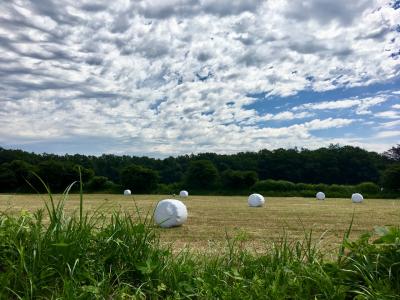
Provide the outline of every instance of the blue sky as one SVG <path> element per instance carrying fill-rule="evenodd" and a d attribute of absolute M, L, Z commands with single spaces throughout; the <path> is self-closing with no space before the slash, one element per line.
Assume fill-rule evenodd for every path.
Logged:
<path fill-rule="evenodd" d="M 268 149 L 299 147 L 313 149 L 331 144 L 352 145 L 382 153 L 400 141 L 400 0 L 304 0 L 300 1 L 226 0 L 118 0 L 112 1 L 34 0 L 15 0 L 0 2 L 0 147 L 17 148 L 35 152 L 99 154 L 106 153 L 144 155 L 155 157 L 204 152 L 230 153 Z"/>

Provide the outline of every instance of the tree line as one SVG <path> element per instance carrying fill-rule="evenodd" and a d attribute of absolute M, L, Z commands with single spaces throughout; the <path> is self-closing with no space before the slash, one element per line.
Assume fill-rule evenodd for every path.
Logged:
<path fill-rule="evenodd" d="M 32 192 L 32 186 L 39 188 L 40 185 L 34 173 L 39 176 L 56 192 L 62 191 L 72 182 L 79 179 L 80 170 L 86 191 L 99 191 L 118 192 L 128 187 L 135 193 L 171 193 L 183 188 L 199 193 L 209 193 L 213 192 L 230 193 L 248 192 L 253 189 L 282 192 L 307 191 L 312 192 L 319 188 L 318 184 L 342 186 L 354 186 L 368 182 L 370 191 L 380 191 L 382 186 L 386 191 L 399 192 L 400 184 L 400 145 L 395 146 L 382 154 L 365 150 L 359 147 L 331 145 L 327 147 L 314 150 L 302 149 L 282 149 L 270 150 L 264 149 L 257 152 L 242 152 L 235 154 L 226 154 L 206 153 L 178 156 L 161 159 L 123 155 L 104 154 L 100 156 L 83 155 L 79 154 L 71 155 L 39 154 L 18 150 L 0 148 L 0 192 Z"/>

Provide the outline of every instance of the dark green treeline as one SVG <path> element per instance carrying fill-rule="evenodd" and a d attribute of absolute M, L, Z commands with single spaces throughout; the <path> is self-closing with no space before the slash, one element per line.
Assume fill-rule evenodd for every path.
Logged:
<path fill-rule="evenodd" d="M 62 191 L 68 184 L 78 179 L 79 167 L 82 172 L 87 191 L 102 191 L 119 192 L 124 188 L 130 188 L 139 193 L 171 193 L 181 188 L 187 188 L 200 193 L 217 191 L 226 193 L 245 192 L 264 187 L 270 191 L 287 192 L 298 190 L 309 190 L 310 193 L 319 188 L 317 184 L 334 185 L 356 185 L 367 182 L 375 184 L 368 187 L 373 192 L 382 186 L 392 191 L 398 191 L 399 161 L 400 144 L 381 154 L 356 147 L 332 145 L 328 147 L 315 150 L 299 149 L 290 149 L 262 150 L 258 152 L 245 152 L 229 155 L 224 155 L 213 153 L 203 153 L 195 155 L 186 155 L 161 159 L 125 155 L 121 156 L 106 154 L 100 156 L 39 154 L 0 148 L 0 192 L 31 192 L 32 188 L 26 182 L 36 185 L 32 170 L 47 182 L 54 191 Z M 390 186 L 386 187 L 386 181 Z"/>

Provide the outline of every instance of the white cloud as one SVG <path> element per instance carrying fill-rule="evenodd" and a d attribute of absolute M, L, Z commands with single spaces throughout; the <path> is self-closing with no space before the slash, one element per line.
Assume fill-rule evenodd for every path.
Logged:
<path fill-rule="evenodd" d="M 386 111 L 380 112 L 375 114 L 376 117 L 384 118 L 395 119 L 400 118 L 400 113 L 397 111 L 392 111 L 388 110 L 390 111 Z"/>
<path fill-rule="evenodd" d="M 400 120 L 394 120 L 396 121 L 385 122 L 380 124 L 379 127 L 379 128 L 392 129 L 396 128 L 400 128 Z"/>
<path fill-rule="evenodd" d="M 396 104 L 391 106 L 393 107 L 391 108 L 396 109 L 400 109 L 400 104 Z"/>
<path fill-rule="evenodd" d="M 315 114 L 307 112 L 294 113 L 290 111 L 285 111 L 275 114 L 266 114 L 257 119 L 257 121 L 263 121 L 276 120 L 280 121 L 285 120 L 290 120 L 308 118 L 314 116 Z"/>
<path fill-rule="evenodd" d="M 388 97 L 387 95 L 378 95 L 380 96 L 362 98 L 360 99 L 356 98 L 339 100 L 331 101 L 327 101 L 303 104 L 299 106 L 293 108 L 294 111 L 303 110 L 327 110 L 346 109 L 356 107 L 355 112 L 360 115 L 365 114 L 369 114 L 372 112 L 368 109 L 377 105 L 387 101 Z"/>
<path fill-rule="evenodd" d="M 306 109 L 313 110 L 324 110 L 339 109 L 348 108 L 360 105 L 361 101 L 357 99 L 347 99 L 343 100 L 333 101 L 328 101 L 313 103 L 307 103 L 300 106 L 297 106 L 292 109 L 294 110 L 302 110 Z"/>
<path fill-rule="evenodd" d="M 400 136 L 400 131 L 382 131 L 378 133 L 374 136 L 377 138 L 387 138 Z"/>
<path fill-rule="evenodd" d="M 353 108 L 358 115 L 370 114 L 370 108 L 386 101 L 384 96 L 305 104 L 294 109 L 275 113 L 267 111 L 262 114 L 245 106 L 255 101 L 249 94 L 266 92 L 270 96 L 289 96 L 303 90 L 325 91 L 341 87 L 363 86 L 399 77 L 399 60 L 396 56 L 400 41 L 395 30 L 400 16 L 400 10 L 393 10 L 385 0 L 333 1 L 316 0 L 294 3 L 287 1 L 234 0 L 226 1 L 193 0 L 85 1 L 65 1 L 38 0 L 34 1 L 4 1 L 0 3 L 2 14 L 0 22 L 0 90 L 0 142 L 6 145 L 61 139 L 77 142 L 90 138 L 113 141 L 106 146 L 109 151 L 162 155 L 206 151 L 229 152 L 240 150 L 254 150 L 266 147 L 316 145 L 320 142 L 311 131 L 350 125 L 356 121 L 345 119 L 315 117 L 319 110 L 327 110 Z M 288 121 L 295 120 L 298 124 L 279 128 L 267 127 L 270 121 Z M 391 117 L 385 112 L 381 116 Z M 316 120 L 303 120 L 312 117 Z"/>
<path fill-rule="evenodd" d="M 312 130 L 319 130 L 331 128 L 337 128 L 349 125 L 353 122 L 353 121 L 354 120 L 337 118 L 338 119 L 331 118 L 330 118 L 323 120 L 318 120 L 320 119 L 313 120 L 304 124 L 307 129 Z"/>

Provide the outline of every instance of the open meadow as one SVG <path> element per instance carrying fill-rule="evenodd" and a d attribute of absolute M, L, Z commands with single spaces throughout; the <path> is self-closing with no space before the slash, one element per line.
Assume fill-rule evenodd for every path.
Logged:
<path fill-rule="evenodd" d="M 263 250 L 265 244 L 281 239 L 285 233 L 289 240 L 300 240 L 304 238 L 305 232 L 312 230 L 313 236 L 320 246 L 329 252 L 333 253 L 337 250 L 345 232 L 348 228 L 354 212 L 354 219 L 351 236 L 355 238 L 364 232 L 373 230 L 374 226 L 389 225 L 400 226 L 400 200 L 365 199 L 363 203 L 357 204 L 352 203 L 350 199 L 327 199 L 323 201 L 318 201 L 313 198 L 284 197 L 267 197 L 265 207 L 253 208 L 247 206 L 247 197 L 241 196 L 191 196 L 185 199 L 180 199 L 186 204 L 188 211 L 188 220 L 183 226 L 169 229 L 158 229 L 162 243 L 172 243 L 173 250 L 179 250 L 187 246 L 193 250 L 217 250 L 226 243 L 226 235 L 238 238 L 247 249 Z M 138 195 L 130 196 L 103 194 L 84 194 L 84 211 L 91 213 L 96 210 L 107 215 L 113 211 L 127 212 L 137 219 L 135 202 L 142 217 L 151 216 L 154 208 L 159 200 L 173 197 L 165 195 Z M 19 214 L 24 211 L 34 211 L 44 207 L 44 202 L 49 197 L 33 194 L 15 195 L 3 194 L 0 197 L 0 211 L 15 214 Z M 79 195 L 70 194 L 65 205 L 65 212 L 70 213 L 79 209 Z M 60 199 L 61 195 L 55 195 L 55 199 Z"/>

